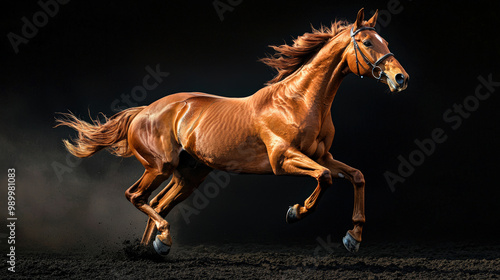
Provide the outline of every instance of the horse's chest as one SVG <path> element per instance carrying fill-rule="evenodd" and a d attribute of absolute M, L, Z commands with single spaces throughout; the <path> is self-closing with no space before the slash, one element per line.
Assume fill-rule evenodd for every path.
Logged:
<path fill-rule="evenodd" d="M 311 158 L 314 159 L 321 157 L 326 151 L 326 144 L 323 140 L 319 140 L 317 139 L 309 143 L 303 147 L 301 147 L 301 151 L 306 155 Z"/>

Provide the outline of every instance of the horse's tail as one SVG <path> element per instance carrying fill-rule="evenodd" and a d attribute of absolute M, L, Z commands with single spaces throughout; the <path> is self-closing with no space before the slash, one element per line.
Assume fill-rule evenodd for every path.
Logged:
<path fill-rule="evenodd" d="M 78 137 L 71 142 L 65 139 L 63 142 L 67 150 L 72 154 L 77 157 L 83 158 L 91 156 L 104 148 L 108 149 L 111 154 L 122 157 L 128 157 L 132 155 L 128 145 L 127 136 L 128 130 L 131 122 L 146 106 L 135 107 L 124 110 L 114 115 L 102 123 L 98 119 L 94 120 L 90 123 L 84 121 L 78 118 L 72 113 L 68 113 L 62 114 L 63 118 L 56 118 L 57 126 L 68 126 L 78 131 Z"/>

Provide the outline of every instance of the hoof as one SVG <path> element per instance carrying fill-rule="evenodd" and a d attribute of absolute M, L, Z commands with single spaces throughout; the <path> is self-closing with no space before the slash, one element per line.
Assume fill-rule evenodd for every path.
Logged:
<path fill-rule="evenodd" d="M 168 254 L 170 250 L 170 246 L 169 246 L 165 244 L 161 241 L 160 240 L 157 236 L 153 242 L 153 246 L 156 252 L 160 255 L 164 256 Z"/>
<path fill-rule="evenodd" d="M 343 237 L 343 243 L 346 249 L 350 252 L 354 253 L 358 251 L 359 250 L 360 242 L 357 241 L 347 232 L 345 237 Z"/>
<path fill-rule="evenodd" d="M 286 222 L 289 224 L 296 222 L 299 220 L 297 216 L 296 210 L 293 206 L 289 206 L 289 208 L 286 215 Z"/>

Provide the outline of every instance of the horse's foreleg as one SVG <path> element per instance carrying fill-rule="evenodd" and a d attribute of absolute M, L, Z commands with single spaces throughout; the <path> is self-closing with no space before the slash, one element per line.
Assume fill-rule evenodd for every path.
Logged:
<path fill-rule="evenodd" d="M 332 184 L 332 180 L 331 173 L 329 169 L 319 164 L 294 148 L 289 148 L 282 154 L 272 153 L 272 154 L 276 160 L 273 169 L 276 175 L 286 174 L 288 175 L 309 176 L 317 179 L 318 183 L 317 187 L 308 199 L 304 203 L 304 207 L 297 204 L 289 208 L 286 217 L 286 221 L 289 223 L 295 222 L 303 218 L 315 210 L 319 200 L 326 189 L 326 188 Z"/>
<path fill-rule="evenodd" d="M 360 171 L 334 159 L 330 153 L 329 153 L 319 161 L 320 163 L 328 167 L 331 173 L 334 178 L 344 178 L 350 181 L 354 187 L 354 206 L 352 220 L 354 225 L 353 229 L 348 231 L 348 233 L 344 239 L 344 244 L 349 251 L 357 251 L 359 247 L 359 243 L 362 239 L 362 231 L 365 221 L 364 200 L 365 180 L 363 175 Z"/>

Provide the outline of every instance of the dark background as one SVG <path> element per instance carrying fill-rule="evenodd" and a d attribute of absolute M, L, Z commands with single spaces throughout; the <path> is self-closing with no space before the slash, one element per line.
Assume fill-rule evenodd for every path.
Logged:
<path fill-rule="evenodd" d="M 87 120 L 102 112 L 110 117 L 112 102 L 142 82 L 147 65 L 171 74 L 139 104 L 146 105 L 166 95 L 182 91 L 200 91 L 226 96 L 246 96 L 252 94 L 275 75 L 272 69 L 256 61 L 272 51 L 267 46 L 291 42 L 293 38 L 336 19 L 354 21 L 358 10 L 364 6 L 369 17 L 372 9 L 388 10 L 388 1 L 243 1 L 220 20 L 211 1 L 74 1 L 59 6 L 59 11 L 28 43 L 19 45 L 19 53 L 15 54 L 6 35 L 10 32 L 20 35 L 24 16 L 31 20 L 40 7 L 35 1 L 10 1 L 8 6 L 2 6 L 2 42 L 0 84 L 2 107 L 0 125 L 1 162 L 0 212 L 6 217 L 7 168 L 16 168 L 17 188 L 18 246 L 40 246 L 57 250 L 74 246 L 87 247 L 120 245 L 123 240 L 140 237 L 147 218 L 124 199 L 124 191 L 140 177 L 144 169 L 134 158 L 120 159 L 103 152 L 70 166 L 73 160 L 64 149 L 61 140 L 76 135 L 69 128 L 53 128 L 56 112 L 70 111 Z M 365 242 L 400 240 L 414 242 L 452 240 L 456 241 L 483 240 L 497 242 L 499 218 L 498 201 L 500 192 L 496 177 L 499 166 L 498 127 L 500 101 L 495 91 L 455 131 L 443 118 L 443 113 L 473 94 L 481 76 L 500 81 L 499 64 L 500 53 L 497 24 L 498 4 L 477 1 L 459 4 L 400 0 L 401 12 L 384 21 L 378 32 L 390 43 L 390 49 L 411 76 L 408 90 L 392 95 L 386 85 L 352 75 L 345 79 L 333 104 L 332 113 L 337 132 L 331 152 L 336 158 L 363 171 L 366 179 L 366 211 Z M 243 175 L 231 175 L 231 183 L 186 223 L 178 209 L 166 217 L 172 224 L 175 242 L 186 244 L 229 242 L 289 243 L 294 242 L 315 243 L 317 237 L 338 242 L 350 227 L 353 200 L 352 187 L 347 181 L 337 181 L 323 198 L 315 214 L 297 224 L 287 225 L 284 220 L 287 207 L 305 200 L 315 187 L 315 180 L 307 178 Z M 403 183 L 396 184 L 393 193 L 383 175 L 387 171 L 397 173 L 399 154 L 405 158 L 417 148 L 413 140 L 429 138 L 434 128 L 442 128 L 448 137 Z M 59 178 L 53 167 L 63 165 L 68 169 Z M 0 237 L 5 246 L 6 231 L 3 226 Z M 193 207 L 195 202 L 191 196 L 184 204 Z"/>

